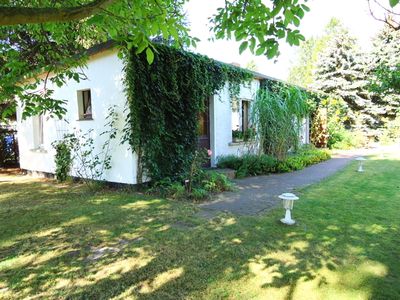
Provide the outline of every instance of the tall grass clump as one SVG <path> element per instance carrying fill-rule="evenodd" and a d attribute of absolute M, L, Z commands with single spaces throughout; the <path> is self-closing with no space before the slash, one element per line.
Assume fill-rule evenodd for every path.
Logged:
<path fill-rule="evenodd" d="M 290 150 L 296 151 L 299 147 L 300 141 L 299 135 L 304 118 L 308 116 L 309 108 L 307 101 L 307 94 L 296 87 L 289 87 L 282 85 L 271 87 L 265 87 L 259 90 L 254 103 L 252 111 L 252 120 L 257 129 L 257 136 L 260 147 L 260 153 L 268 154 L 280 160 L 284 159 Z"/>

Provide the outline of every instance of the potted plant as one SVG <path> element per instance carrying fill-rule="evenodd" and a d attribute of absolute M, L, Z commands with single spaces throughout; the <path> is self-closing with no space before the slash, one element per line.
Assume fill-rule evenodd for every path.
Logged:
<path fill-rule="evenodd" d="M 232 130 L 232 141 L 235 142 L 242 142 L 244 139 L 243 132 L 241 130 L 237 129 L 238 130 Z"/>

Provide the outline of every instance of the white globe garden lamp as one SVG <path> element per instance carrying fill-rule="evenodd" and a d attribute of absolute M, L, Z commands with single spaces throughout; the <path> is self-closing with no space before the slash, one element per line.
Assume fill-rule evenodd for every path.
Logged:
<path fill-rule="evenodd" d="M 363 157 L 357 157 L 356 159 L 359 163 L 358 170 L 356 171 L 360 172 L 364 172 L 363 165 L 363 163 L 366 159 Z"/>
<path fill-rule="evenodd" d="M 280 195 L 279 198 L 283 200 L 283 205 L 286 211 L 285 216 L 286 217 L 280 220 L 283 224 L 291 225 L 295 224 L 295 219 L 294 221 L 291 217 L 291 211 L 293 208 L 294 201 L 298 200 L 299 198 L 295 195 L 291 193 L 284 193 Z"/>

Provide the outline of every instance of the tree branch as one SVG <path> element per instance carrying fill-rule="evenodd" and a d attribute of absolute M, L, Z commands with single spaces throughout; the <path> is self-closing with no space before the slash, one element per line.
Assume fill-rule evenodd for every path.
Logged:
<path fill-rule="evenodd" d="M 100 11 L 115 2 L 117 0 L 96 0 L 84 5 L 74 7 L 56 8 L 51 8 L 15 7 L 8 7 L 0 6 L 0 26 L 4 26 L 22 24 L 34 24 L 52 22 L 66 22 L 83 19 L 92 15 Z"/>

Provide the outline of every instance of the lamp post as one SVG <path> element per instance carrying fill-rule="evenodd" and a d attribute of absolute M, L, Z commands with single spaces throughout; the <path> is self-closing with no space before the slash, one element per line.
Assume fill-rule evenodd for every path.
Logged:
<path fill-rule="evenodd" d="M 295 224 L 295 219 L 294 221 L 291 217 L 291 210 L 293 209 L 293 205 L 294 201 L 298 200 L 299 198 L 295 195 L 291 193 L 284 193 L 280 195 L 279 198 L 283 200 L 283 205 L 286 211 L 285 216 L 286 217 L 280 220 L 283 224 L 291 225 Z"/>
<path fill-rule="evenodd" d="M 358 157 L 355 159 L 359 162 L 359 166 L 357 171 L 360 172 L 364 172 L 363 165 L 363 161 L 367 160 L 363 157 Z"/>

